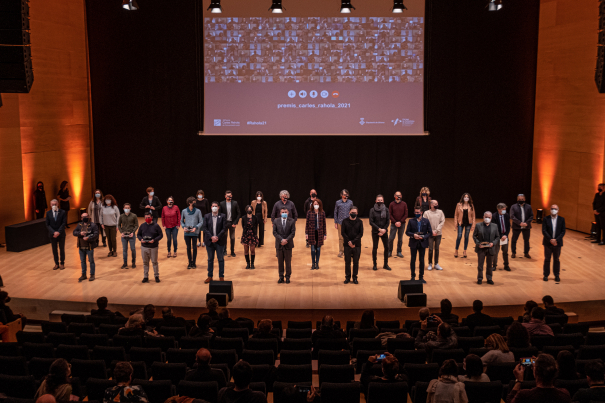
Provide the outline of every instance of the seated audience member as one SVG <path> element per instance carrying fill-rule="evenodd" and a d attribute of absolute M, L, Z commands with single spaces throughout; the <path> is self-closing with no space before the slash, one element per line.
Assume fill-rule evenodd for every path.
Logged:
<path fill-rule="evenodd" d="M 374 355 L 369 357 L 367 362 L 363 364 L 361 376 L 360 380 L 363 387 L 364 394 L 367 396 L 368 388 L 369 383 L 390 383 L 407 382 L 407 377 L 399 373 L 400 366 L 398 360 L 391 354 L 385 351 L 384 355 L 387 356 L 380 362 L 382 370 L 382 376 L 373 375 L 372 367 L 378 362 L 378 355 Z"/>
<path fill-rule="evenodd" d="M 459 375 L 458 378 L 459 382 L 490 382 L 490 378 L 483 372 L 483 364 L 482 359 L 478 356 L 474 354 L 469 354 L 464 360 L 464 368 L 466 372 L 466 375 Z"/>
<path fill-rule="evenodd" d="M 151 326 L 156 319 L 154 319 L 156 311 L 155 307 L 153 304 L 149 304 L 145 306 L 134 311 L 130 312 L 130 315 L 138 314 L 142 315 L 144 324 L 145 327 L 150 326 Z"/>
<path fill-rule="evenodd" d="M 166 307 L 162 309 L 162 320 L 158 322 L 158 327 L 166 326 L 167 327 L 186 327 L 186 320 L 181 317 L 175 317 L 171 308 L 170 307 Z"/>
<path fill-rule="evenodd" d="M 253 374 L 252 367 L 246 361 L 241 360 L 235 364 L 231 372 L 234 382 L 234 386 L 225 387 L 220 390 L 218 396 L 218 403 L 267 403 L 267 398 L 262 392 L 252 391 L 249 387 Z"/>
<path fill-rule="evenodd" d="M 525 370 L 531 370 L 520 364 L 517 365 L 514 371 L 514 375 L 516 379 L 516 383 L 507 396 L 506 403 L 565 403 L 572 402 L 568 390 L 553 387 L 557 373 L 557 369 L 555 359 L 551 356 L 547 354 L 540 354 L 537 358 L 533 366 L 533 372 L 536 383 L 536 387 L 532 389 L 521 390 Z"/>
<path fill-rule="evenodd" d="M 13 322 L 20 318 L 21 318 L 22 322 L 22 328 L 24 328 L 26 324 L 27 319 L 24 315 L 20 314 L 14 314 L 11 308 L 6 304 L 10 302 L 11 299 L 6 291 L 0 291 L 0 313 L 4 313 L 4 316 L 6 320 L 6 324 Z"/>
<path fill-rule="evenodd" d="M 217 300 L 213 298 L 211 298 L 211 299 L 207 301 L 206 306 L 208 310 L 208 312 L 204 314 L 207 315 L 214 321 L 218 320 L 219 318 L 218 311 L 219 305 Z"/>
<path fill-rule="evenodd" d="M 311 390 L 307 392 L 306 397 L 296 385 L 291 385 L 286 387 L 282 390 L 281 395 L 280 401 L 283 403 L 312 403 L 317 399 L 318 403 L 320 401 L 319 397 L 318 392 L 312 385 Z"/>
<path fill-rule="evenodd" d="M 529 323 L 523 323 L 523 325 L 527 330 L 529 332 L 530 336 L 535 335 L 547 335 L 554 336 L 552 329 L 547 325 L 546 325 L 544 320 L 545 314 L 543 309 L 539 307 L 535 307 L 531 312 L 531 316 L 532 318 Z"/>
<path fill-rule="evenodd" d="M 202 314 L 198 319 L 196 325 L 190 330 L 189 335 L 191 337 L 214 337 L 214 330 L 210 328 L 210 324 L 211 320 L 210 316 L 206 315 L 207 314 Z"/>
<path fill-rule="evenodd" d="M 548 295 L 547 295 L 542 298 L 542 301 L 544 305 L 545 315 L 561 315 L 566 314 L 564 310 L 555 306 L 554 301 L 552 296 Z"/>
<path fill-rule="evenodd" d="M 440 318 L 436 316 L 435 320 L 439 323 L 436 332 L 427 330 L 427 320 L 422 321 L 421 329 L 416 337 L 415 346 L 418 349 L 425 349 L 430 360 L 433 350 L 438 349 L 453 349 L 457 348 L 457 336 L 448 323 L 442 322 Z"/>
<path fill-rule="evenodd" d="M 414 330 L 415 329 L 419 329 L 421 328 L 421 324 L 425 321 L 427 321 L 427 325 L 429 328 L 438 326 L 437 325 L 437 324 L 433 319 L 430 312 L 429 308 L 424 307 L 419 309 L 418 313 L 419 319 L 419 321 L 412 323 L 409 329 L 410 332 L 413 336 Z M 429 323 L 429 319 L 430 317 L 430 321 Z"/>
<path fill-rule="evenodd" d="M 71 366 L 65 359 L 59 358 L 52 363 L 49 370 L 49 374 L 45 377 L 37 391 L 33 399 L 37 399 L 44 395 L 51 395 L 58 401 L 69 401 L 72 393 L 72 386 L 70 381 L 71 375 Z"/>
<path fill-rule="evenodd" d="M 193 369 L 188 371 L 185 377 L 185 381 L 202 382 L 208 382 L 217 381 L 219 390 L 227 385 L 224 373 L 219 369 L 211 369 L 210 364 L 212 357 L 210 351 L 204 348 L 202 348 L 197 351 L 196 358 L 196 363 Z"/>
<path fill-rule="evenodd" d="M 473 331 L 475 327 L 482 326 L 492 326 L 493 322 L 490 316 L 482 313 L 483 307 L 483 303 L 479 300 L 475 300 L 473 303 L 473 309 L 474 313 L 468 316 L 467 316 L 465 324 Z"/>
<path fill-rule="evenodd" d="M 275 339 L 281 341 L 280 336 L 272 332 L 273 327 L 271 319 L 264 319 L 259 321 L 256 332 L 250 338 L 263 339 Z"/>
<path fill-rule="evenodd" d="M 57 402 L 54 396 L 50 394 L 46 394 L 39 397 L 39 398 L 34 401 L 37 403 L 57 403 Z"/>
<path fill-rule="evenodd" d="M 455 323 L 457 324 L 459 319 L 458 315 L 452 314 L 452 303 L 448 300 L 450 299 L 444 299 L 442 300 L 441 301 L 441 311 L 440 313 L 436 313 L 435 315 L 440 317 L 444 322 L 451 323 Z"/>
<path fill-rule="evenodd" d="M 509 348 L 526 348 L 530 347 L 530 337 L 529 333 L 525 327 L 519 322 L 515 320 L 508 328 L 506 334 L 507 344 Z"/>
<path fill-rule="evenodd" d="M 99 297 L 96 302 L 98 309 L 92 309 L 91 311 L 91 315 L 94 316 L 105 316 L 113 318 L 115 316 L 123 317 L 123 315 L 119 312 L 115 312 L 115 313 L 107 309 L 108 304 L 108 300 L 107 297 Z"/>
<path fill-rule="evenodd" d="M 103 403 L 112 403 L 123 402 L 134 403 L 138 402 L 143 403 L 148 403 L 148 398 L 141 386 L 133 386 L 131 385 L 133 369 L 129 362 L 118 362 L 113 372 L 113 379 L 117 382 L 116 386 L 106 389 L 105 394 L 103 399 Z"/>
<path fill-rule="evenodd" d="M 427 403 L 468 403 L 468 398 L 466 394 L 464 383 L 458 381 L 458 366 L 455 360 L 451 359 L 444 362 L 439 371 L 439 378 L 432 380 L 429 384 L 427 391 Z"/>
<path fill-rule="evenodd" d="M 580 390 L 574 394 L 572 401 L 580 403 L 601 402 L 605 402 L 605 371 L 603 363 L 596 361 L 591 361 L 586 363 L 585 368 L 586 377 L 590 388 Z"/>
<path fill-rule="evenodd" d="M 118 330 L 118 334 L 124 336 L 138 336 L 143 337 L 145 334 L 143 316 L 140 314 L 134 314 L 130 316 L 130 317 L 124 327 L 123 327 Z"/>
<path fill-rule="evenodd" d="M 340 329 L 334 329 L 334 320 L 332 316 L 327 315 L 322 318 L 322 322 L 320 328 L 312 333 L 312 343 L 314 348 L 316 348 L 318 338 L 319 339 L 346 339 L 346 334 Z"/>
<path fill-rule="evenodd" d="M 374 329 L 378 330 L 378 329 L 375 325 L 375 320 L 374 311 L 372 310 L 367 310 L 362 313 L 362 315 L 361 319 L 359 322 L 355 322 L 354 327 L 356 329 Z"/>
<path fill-rule="evenodd" d="M 567 350 L 563 350 L 558 353 L 556 361 L 557 363 L 557 371 L 558 369 L 557 379 L 564 380 L 576 380 L 580 378 L 576 368 L 576 362 L 574 354 Z"/>
<path fill-rule="evenodd" d="M 532 310 L 536 307 L 538 307 L 538 305 L 535 301 L 531 300 L 527 301 L 524 307 L 523 322 L 524 323 L 528 323 L 531 319 L 531 314 Z"/>
<path fill-rule="evenodd" d="M 510 351 L 506 341 L 504 339 L 500 334 L 491 334 L 485 341 L 485 347 L 489 349 L 489 350 L 481 359 L 485 368 L 490 364 L 495 363 L 514 362 L 515 360 L 514 354 Z"/>
<path fill-rule="evenodd" d="M 230 313 L 227 308 L 223 308 L 219 313 L 219 319 L 214 325 L 217 335 L 221 335 L 220 334 L 224 328 L 242 328 L 242 326 L 236 321 L 230 318 Z"/>

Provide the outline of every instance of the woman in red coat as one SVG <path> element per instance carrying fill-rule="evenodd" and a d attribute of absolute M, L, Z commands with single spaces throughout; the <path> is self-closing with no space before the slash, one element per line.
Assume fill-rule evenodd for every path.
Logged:
<path fill-rule="evenodd" d="M 311 270 L 318 270 L 319 268 L 318 264 L 319 262 L 321 246 L 323 245 L 327 236 L 326 229 L 326 217 L 323 208 L 323 202 L 319 199 L 315 199 L 313 206 L 307 213 L 306 219 L 305 236 L 311 248 L 312 266 Z"/>

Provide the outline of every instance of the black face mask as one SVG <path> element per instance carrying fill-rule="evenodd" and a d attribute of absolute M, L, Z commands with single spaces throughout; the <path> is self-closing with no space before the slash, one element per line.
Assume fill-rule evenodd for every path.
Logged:
<path fill-rule="evenodd" d="M 8 297 L 5 299 L 5 303 L 8 303 L 12 300 L 10 299 L 12 298 Z"/>
<path fill-rule="evenodd" d="M 283 199 L 284 202 L 287 202 L 288 200 L 287 196 L 286 198 L 285 196 Z"/>
<path fill-rule="evenodd" d="M 317 197 L 317 194 L 316 193 L 312 193 L 311 196 L 311 197 L 315 197 L 313 198 Z"/>
<path fill-rule="evenodd" d="M 357 213 L 350 213 L 350 217 L 354 219 L 355 218 L 357 217 Z"/>
<path fill-rule="evenodd" d="M 88 217 L 84 217 L 83 219 L 82 217 L 82 221 L 83 223 L 87 223 L 89 222 L 89 218 Z"/>
<path fill-rule="evenodd" d="M 252 214 L 252 210 L 247 210 L 247 214 Z"/>
<path fill-rule="evenodd" d="M 425 197 L 427 196 L 427 193 L 422 193 L 422 196 Z"/>
<path fill-rule="evenodd" d="M 604 189 L 599 187 L 598 190 L 598 192 L 602 192 L 603 190 Z"/>
<path fill-rule="evenodd" d="M 377 202 L 375 203 L 379 206 L 382 206 L 383 204 L 383 202 Z"/>
<path fill-rule="evenodd" d="M 401 200 L 401 196 L 396 196 L 395 199 L 397 200 Z"/>
<path fill-rule="evenodd" d="M 437 205 L 434 206 L 435 210 L 437 210 L 439 206 Z"/>
<path fill-rule="evenodd" d="M 518 204 L 521 205 L 525 204 L 525 201 L 523 200 L 518 200 Z"/>
<path fill-rule="evenodd" d="M 233 198 L 231 196 L 227 196 L 226 199 L 227 200 L 229 201 Z"/>

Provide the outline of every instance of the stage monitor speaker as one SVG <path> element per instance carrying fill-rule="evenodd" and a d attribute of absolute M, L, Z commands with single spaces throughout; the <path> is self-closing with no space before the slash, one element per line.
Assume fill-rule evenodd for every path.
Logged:
<path fill-rule="evenodd" d="M 405 295 L 404 300 L 406 307 L 425 307 L 427 304 L 427 298 L 426 294 L 422 293 L 409 293 Z"/>
<path fill-rule="evenodd" d="M 224 293 L 214 293 L 210 292 L 206 294 L 206 301 L 209 301 L 210 299 L 214 299 L 218 301 L 219 306 L 227 306 L 228 304 L 229 299 L 228 294 Z"/>
<path fill-rule="evenodd" d="M 209 293 L 224 293 L 228 295 L 229 301 L 232 301 L 234 297 L 234 290 L 232 281 L 212 281 L 209 285 Z"/>
<path fill-rule="evenodd" d="M 30 43 L 29 22 L 29 11 L 28 0 L 2 0 L 0 3 L 0 93 L 29 93 L 33 84 L 33 72 Z"/>
<path fill-rule="evenodd" d="M 406 294 L 415 293 L 423 293 L 423 285 L 422 281 L 418 280 L 401 280 L 399 284 L 398 294 L 398 298 L 403 302 Z"/>

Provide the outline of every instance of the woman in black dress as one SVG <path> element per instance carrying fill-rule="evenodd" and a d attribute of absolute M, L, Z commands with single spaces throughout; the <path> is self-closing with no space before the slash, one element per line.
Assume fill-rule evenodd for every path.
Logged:
<path fill-rule="evenodd" d="M 69 192 L 68 183 L 67 181 L 63 181 L 60 186 L 60 188 L 57 195 L 60 205 L 60 209 L 64 210 L 67 215 L 68 218 L 69 215 L 70 205 L 70 201 L 71 197 Z M 65 228 L 70 228 L 67 224 Z"/>
<path fill-rule="evenodd" d="M 262 247 L 264 244 L 264 227 L 267 219 L 268 211 L 267 204 L 261 191 L 256 191 L 256 199 L 252 201 L 251 205 L 253 210 L 253 212 L 257 219 L 258 225 L 258 237 L 259 241 L 258 248 Z"/>
<path fill-rule="evenodd" d="M 198 190 L 196 194 L 196 201 L 194 207 L 201 211 L 202 219 L 202 226 L 203 224 L 203 217 L 207 214 L 211 212 L 210 205 L 209 201 L 205 197 L 203 190 Z M 203 231 L 200 231 L 200 234 L 198 236 L 198 247 L 202 246 L 203 248 L 205 245 L 203 242 L 203 236 L 202 238 Z"/>
<path fill-rule="evenodd" d="M 249 204 L 244 210 L 246 214 L 242 219 L 242 231 L 241 242 L 244 246 L 245 257 L 247 264 L 245 269 L 255 269 L 254 265 L 255 253 L 255 247 L 258 245 L 259 241 L 256 235 L 258 224 L 258 219 L 253 213 L 252 207 Z"/>
<path fill-rule="evenodd" d="M 34 203 L 35 215 L 36 219 L 44 218 L 44 215 L 48 207 L 43 182 L 39 181 L 37 184 L 36 190 L 34 192 Z"/>

